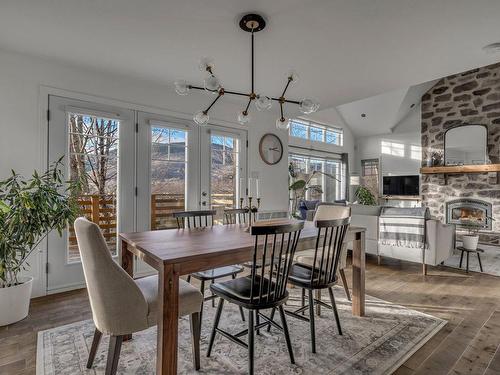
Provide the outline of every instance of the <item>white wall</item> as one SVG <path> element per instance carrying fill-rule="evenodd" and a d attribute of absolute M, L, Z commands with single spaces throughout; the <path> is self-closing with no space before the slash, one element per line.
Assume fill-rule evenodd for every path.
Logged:
<path fill-rule="evenodd" d="M 22 174 L 31 174 L 34 169 L 42 170 L 46 167 L 42 140 L 45 135 L 43 129 L 44 121 L 41 109 L 48 98 L 41 97 L 40 90 L 43 85 L 104 98 L 102 100 L 112 99 L 127 105 L 129 108 L 169 114 L 185 118 L 192 118 L 192 113 L 207 105 L 212 98 L 198 93 L 185 97 L 179 97 L 171 87 L 153 82 L 138 80 L 123 76 L 89 70 L 16 53 L 0 50 L 0 129 L 0 179 L 7 177 L 12 168 Z M 249 141 L 248 173 L 257 172 L 261 182 L 262 206 L 264 210 L 288 210 L 287 192 L 287 170 L 288 136 L 285 131 L 279 131 L 275 128 L 276 106 L 273 111 L 268 113 L 252 111 L 253 121 L 248 125 Z M 258 146 L 261 136 L 269 132 L 278 134 L 284 145 L 284 157 L 278 165 L 268 166 L 259 157 Z M 231 103 L 224 97 L 214 108 L 210 115 L 214 122 L 228 126 L 240 127 L 234 120 L 244 104 Z M 34 295 L 44 294 L 45 288 L 42 274 L 45 252 L 43 248 L 30 261 L 32 272 L 36 279 Z"/>
<path fill-rule="evenodd" d="M 360 174 L 361 168 L 361 160 L 380 158 L 381 175 L 414 175 L 418 174 L 421 166 L 421 160 L 411 159 L 410 150 L 411 145 L 421 146 L 421 135 L 420 106 L 416 106 L 394 129 L 394 133 L 365 137 L 360 137 L 356 139 L 356 172 Z M 389 141 L 401 143 L 405 144 L 405 157 L 399 157 L 381 154 L 381 141 Z"/>

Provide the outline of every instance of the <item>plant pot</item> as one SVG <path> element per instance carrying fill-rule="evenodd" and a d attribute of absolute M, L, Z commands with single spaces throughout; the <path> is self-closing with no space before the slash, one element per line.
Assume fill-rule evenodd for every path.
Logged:
<path fill-rule="evenodd" d="M 21 320 L 27 317 L 29 310 L 30 301 L 33 281 L 33 277 L 19 278 L 20 284 L 13 286 L 4 288 L 0 288 L 0 326 L 3 326 L 11 324 Z"/>
<path fill-rule="evenodd" d="M 478 235 L 463 235 L 462 239 L 464 248 L 470 250 L 476 250 L 478 245 L 479 237 Z"/>

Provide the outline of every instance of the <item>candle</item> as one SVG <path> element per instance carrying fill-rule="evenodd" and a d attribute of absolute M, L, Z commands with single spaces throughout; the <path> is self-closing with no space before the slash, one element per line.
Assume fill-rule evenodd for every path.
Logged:
<path fill-rule="evenodd" d="M 248 197 L 253 197 L 253 178 L 249 178 L 248 181 Z"/>
<path fill-rule="evenodd" d="M 240 198 L 244 198 L 245 196 L 245 179 L 242 177 L 240 177 L 239 186 L 239 196 Z"/>
<path fill-rule="evenodd" d="M 259 179 L 256 179 L 256 197 L 259 198 L 260 198 L 259 187 Z"/>

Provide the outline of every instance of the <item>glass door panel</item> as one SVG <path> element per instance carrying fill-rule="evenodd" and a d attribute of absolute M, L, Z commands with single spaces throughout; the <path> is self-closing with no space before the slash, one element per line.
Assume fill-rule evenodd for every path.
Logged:
<path fill-rule="evenodd" d="M 223 221 L 223 212 L 225 208 L 237 208 L 239 204 L 240 191 L 239 182 L 242 176 L 246 182 L 246 143 L 247 135 L 246 131 L 230 130 L 223 127 L 211 126 L 201 128 L 200 140 L 201 164 L 201 186 L 200 209 L 216 209 L 216 215 L 215 222 L 221 224 Z M 209 157 L 202 157 L 206 155 Z"/>
<path fill-rule="evenodd" d="M 66 179 L 80 180 L 82 189 L 78 198 L 80 214 L 99 225 L 112 256 L 118 256 L 117 236 L 120 231 L 130 231 L 134 229 L 133 169 L 135 154 L 134 150 L 133 111 L 53 96 L 49 96 L 49 105 L 51 117 L 49 124 L 48 163 L 63 157 Z M 83 272 L 74 229 L 71 224 L 61 238 L 56 234 L 50 234 L 48 238 L 48 252 L 47 259 L 48 267 L 47 288 L 49 292 L 74 288 L 84 284 Z"/>
<path fill-rule="evenodd" d="M 175 212 L 185 210 L 187 155 L 187 145 L 188 131 L 159 125 L 155 125 L 150 127 L 151 137 L 151 221 L 150 230 L 177 228 L 176 221 L 172 215 Z"/>

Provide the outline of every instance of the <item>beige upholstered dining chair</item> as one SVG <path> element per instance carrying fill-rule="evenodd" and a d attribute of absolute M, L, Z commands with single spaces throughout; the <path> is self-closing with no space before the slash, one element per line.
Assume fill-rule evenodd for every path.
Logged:
<path fill-rule="evenodd" d="M 93 363 L 102 334 L 110 335 L 110 341 L 105 375 L 116 374 L 122 341 L 124 337 L 157 324 L 158 276 L 152 276 L 146 277 L 135 280 L 126 273 L 113 259 L 98 225 L 83 218 L 77 218 L 74 224 L 92 311 L 94 324 L 96 328 L 86 368 L 91 368 Z M 200 366 L 199 348 L 200 332 L 199 316 L 203 298 L 201 293 L 187 282 L 180 280 L 179 289 L 179 316 L 190 315 L 193 346 L 193 359 L 194 367 L 198 370 Z"/>
<path fill-rule="evenodd" d="M 319 203 L 314 217 L 314 221 L 321 220 L 343 219 L 351 216 L 351 207 L 340 205 L 323 204 Z M 345 269 L 347 266 L 347 242 L 343 246 L 339 260 L 338 273 L 340 275 L 347 299 L 350 301 L 351 299 L 350 293 L 345 273 Z M 299 263 L 310 265 L 314 262 L 314 255 L 315 249 L 307 249 L 296 253 L 294 260 Z M 303 289 L 302 303 L 304 306 L 305 300 L 304 291 Z M 320 290 L 318 293 L 318 298 L 320 295 Z"/>

